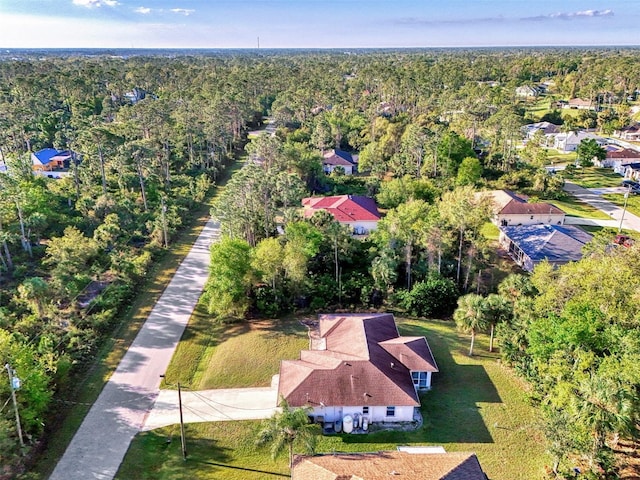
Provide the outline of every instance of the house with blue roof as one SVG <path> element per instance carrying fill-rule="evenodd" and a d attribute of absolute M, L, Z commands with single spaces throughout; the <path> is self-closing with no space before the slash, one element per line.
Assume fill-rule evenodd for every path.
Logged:
<path fill-rule="evenodd" d="M 31 154 L 34 173 L 61 171 L 69 168 L 71 160 L 74 158 L 74 153 L 68 150 L 59 150 L 52 148 L 46 148 Z"/>
<path fill-rule="evenodd" d="M 570 225 L 523 225 L 519 226 L 500 226 L 499 243 L 525 271 L 531 272 L 537 264 L 545 260 L 555 266 L 582 259 L 582 247 L 591 241 L 593 236 L 578 227 Z"/>

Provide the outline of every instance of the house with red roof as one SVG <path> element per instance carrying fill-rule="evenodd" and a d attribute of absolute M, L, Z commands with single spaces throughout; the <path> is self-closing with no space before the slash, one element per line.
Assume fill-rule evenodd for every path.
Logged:
<path fill-rule="evenodd" d="M 285 399 L 290 407 L 310 407 L 310 414 L 316 422 L 329 424 L 349 420 L 354 427 L 374 422 L 409 422 L 414 420 L 414 415 L 421 403 L 417 392 L 431 388 L 431 376 L 438 368 L 428 343 L 425 337 L 404 337 L 399 335 L 393 315 L 389 314 L 320 314 L 318 329 L 311 333 L 311 349 L 301 351 L 299 360 L 285 360 L 281 362 L 277 397 Z"/>
<path fill-rule="evenodd" d="M 302 200 L 305 218 L 310 218 L 317 211 L 324 210 L 330 213 L 339 223 L 349 226 L 355 235 L 366 235 L 377 228 L 377 224 L 381 217 L 376 204 L 374 200 L 368 197 L 352 195 L 339 195 L 341 196 L 318 197 L 307 197 Z"/>
<path fill-rule="evenodd" d="M 356 163 L 352 155 L 348 152 L 336 149 L 327 151 L 323 155 L 323 169 L 326 174 L 330 174 L 338 167 L 343 168 L 345 175 L 351 175 L 356 172 Z"/>

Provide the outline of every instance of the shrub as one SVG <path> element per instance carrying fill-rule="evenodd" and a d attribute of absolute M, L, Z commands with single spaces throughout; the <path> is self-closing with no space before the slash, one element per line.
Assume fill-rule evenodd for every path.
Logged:
<path fill-rule="evenodd" d="M 452 280 L 438 276 L 432 276 L 422 282 L 417 282 L 410 291 L 405 291 L 399 292 L 400 305 L 412 315 L 426 317 L 438 317 L 449 316 L 455 308 L 457 299 L 459 295 L 458 289 L 456 285 Z"/>

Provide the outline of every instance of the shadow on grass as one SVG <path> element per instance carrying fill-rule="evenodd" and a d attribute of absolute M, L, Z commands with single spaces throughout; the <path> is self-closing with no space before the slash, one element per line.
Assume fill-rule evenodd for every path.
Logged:
<path fill-rule="evenodd" d="M 193 463 L 197 463 L 219 467 L 222 467 L 222 469 L 228 469 L 239 470 L 248 472 L 252 472 L 281 477 L 290 478 L 290 475 L 281 473 L 255 469 L 243 467 L 233 466 L 215 462 L 205 461 L 197 461 L 197 460 Z"/>
<path fill-rule="evenodd" d="M 439 373 L 433 375 L 432 390 L 421 395 L 421 411 L 425 425 L 418 431 L 419 441 L 435 443 L 493 443 L 493 439 L 485 423 L 481 412 L 483 403 L 502 403 L 502 399 L 482 363 L 490 362 L 495 356 L 483 352 L 473 357 L 465 364 L 457 363 L 451 352 L 457 352 L 461 356 L 466 356 L 460 349 L 460 343 L 455 333 L 427 329 L 415 324 L 403 324 L 402 329 L 403 334 L 426 336 L 439 367 Z"/>

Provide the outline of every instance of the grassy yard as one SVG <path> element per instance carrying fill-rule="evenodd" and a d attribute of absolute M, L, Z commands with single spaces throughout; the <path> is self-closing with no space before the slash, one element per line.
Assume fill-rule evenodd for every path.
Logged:
<path fill-rule="evenodd" d="M 616 187 L 621 185 L 622 177 L 609 168 L 604 168 L 591 167 L 578 170 L 572 175 L 566 175 L 565 173 L 567 179 L 585 188 Z"/>
<path fill-rule="evenodd" d="M 577 217 L 586 218 L 606 220 L 611 219 L 608 215 L 586 203 L 582 202 L 574 197 L 567 194 L 562 200 L 551 199 L 546 201 L 556 206 L 564 211 L 568 215 Z"/>
<path fill-rule="evenodd" d="M 343 451 L 348 452 L 395 449 L 398 444 L 441 445 L 448 451 L 475 451 L 491 480 L 541 479 L 544 465 L 549 462 L 544 453 L 543 439 L 536 428 L 535 410 L 529 405 L 523 384 L 499 362 L 497 353 L 488 354 L 487 338 L 479 337 L 475 357 L 467 357 L 468 337 L 459 335 L 451 322 L 410 320 L 399 320 L 401 334 L 427 336 L 441 371 L 434 376 L 433 389 L 422 398 L 423 427 L 413 432 L 378 432 L 365 435 L 341 435 L 322 437 L 317 452 Z M 188 460 L 183 462 L 180 452 L 179 428 L 175 425 L 137 435 L 116 478 L 121 479 L 211 479 L 248 480 L 288 477 L 286 456 L 272 460 L 267 449 L 256 447 L 254 442 L 260 425 L 258 421 L 189 424 L 186 429 Z M 280 347 L 271 346 L 292 333 L 297 347 L 306 345 L 294 320 L 274 322 L 268 329 L 265 324 L 257 328 L 248 324 L 231 326 L 235 331 L 228 333 L 213 329 L 200 331 L 199 338 L 217 346 L 208 355 L 213 377 L 222 360 L 232 360 L 224 344 L 235 341 L 233 349 L 246 348 L 244 357 L 248 362 L 257 359 L 260 370 L 270 375 L 277 372 L 277 367 L 269 370 Z M 225 375 L 230 379 L 248 378 L 241 361 L 231 362 Z M 263 384 L 262 374 L 257 376 L 256 384 Z M 199 374 L 191 373 L 197 384 Z M 227 336 L 216 341 L 219 333 Z M 219 380 L 219 386 L 230 386 Z M 179 368 L 175 360 L 171 367 Z"/>
<path fill-rule="evenodd" d="M 640 195 L 629 195 L 627 203 L 627 211 L 637 216 L 640 216 Z M 625 206 L 624 205 L 625 200 L 623 194 L 603 194 L 602 198 L 615 204 L 621 207 Z"/>
<path fill-rule="evenodd" d="M 300 350 L 308 348 L 309 343 L 306 328 L 296 319 L 252 321 L 228 324 L 212 322 L 203 305 L 199 303 L 179 344 L 166 374 L 166 382 L 174 384 L 179 382 L 194 390 L 256 386 L 269 386 L 273 375 L 278 372 L 280 359 L 294 359 L 298 358 Z M 239 356 L 237 352 L 248 352 Z"/>

